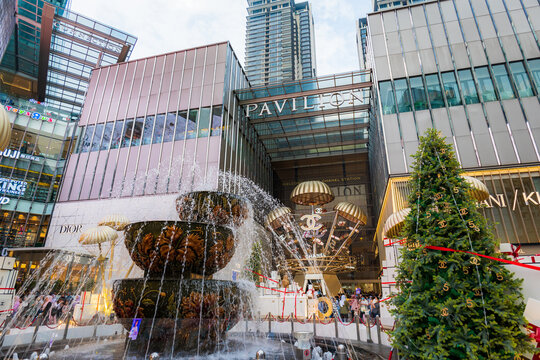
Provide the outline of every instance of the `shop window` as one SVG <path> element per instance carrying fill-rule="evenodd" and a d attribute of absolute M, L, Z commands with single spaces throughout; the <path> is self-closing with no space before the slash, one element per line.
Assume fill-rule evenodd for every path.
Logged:
<path fill-rule="evenodd" d="M 439 80 L 436 74 L 426 75 L 426 86 L 430 103 L 432 108 L 440 108 L 445 106 L 443 98 Z"/>
<path fill-rule="evenodd" d="M 408 112 L 412 110 L 410 96 L 406 79 L 399 79 L 394 82 L 395 87 L 395 91 L 397 102 L 397 107 L 399 112 Z"/>
<path fill-rule="evenodd" d="M 428 108 L 427 101 L 424 84 L 423 83 L 422 77 L 418 76 L 410 78 L 410 84 L 413 101 L 414 109 L 417 110 L 424 110 Z"/>
<path fill-rule="evenodd" d="M 217 136 L 221 134 L 222 111 L 222 105 L 213 106 L 212 117 L 211 136 Z"/>
<path fill-rule="evenodd" d="M 99 124 L 96 124 L 96 126 L 93 138 L 91 149 L 91 151 L 95 151 L 99 150 L 99 148 L 102 136 L 103 135 L 104 125 L 103 123 Z"/>
<path fill-rule="evenodd" d="M 489 74 L 487 67 L 481 67 L 475 68 L 475 72 L 477 77 L 479 88 L 483 101 L 493 101 L 497 100 L 494 88 L 493 83 Z"/>
<path fill-rule="evenodd" d="M 479 101 L 473 77 L 470 69 L 458 70 L 458 76 L 460 83 L 464 99 L 466 104 L 471 104 L 478 103 Z"/>
<path fill-rule="evenodd" d="M 528 60 L 528 64 L 535 84 L 536 85 L 537 93 L 539 93 L 540 91 L 540 59 L 535 59 L 533 60 Z"/>
<path fill-rule="evenodd" d="M 169 142 L 173 140 L 174 138 L 174 133 L 176 118 L 176 113 L 172 112 L 167 114 L 166 118 L 164 136 L 163 142 Z"/>
<path fill-rule="evenodd" d="M 516 62 L 510 63 L 510 67 L 515 86 L 520 97 L 526 97 L 533 96 L 533 92 L 529 78 L 526 72 L 522 61 L 518 61 Z"/>
<path fill-rule="evenodd" d="M 144 123 L 144 118 L 140 117 L 135 119 L 135 121 L 132 132 L 131 141 L 131 146 L 140 146 L 141 144 L 142 135 L 143 131 Z"/>
<path fill-rule="evenodd" d="M 122 134 L 124 121 L 123 120 L 119 120 L 115 122 L 114 126 L 114 130 L 112 135 L 112 139 L 110 148 L 113 149 L 117 149 L 120 145 L 122 138 Z"/>
<path fill-rule="evenodd" d="M 113 125 L 115 124 L 111 122 L 107 122 L 105 125 L 103 136 L 100 148 L 100 150 L 107 150 L 109 147 L 113 130 Z"/>
<path fill-rule="evenodd" d="M 122 140 L 121 147 L 129 147 L 130 145 L 132 133 L 133 133 L 134 121 L 133 119 L 127 119 L 125 123 L 125 127 L 123 131 L 124 136 L 123 134 Z"/>
<path fill-rule="evenodd" d="M 152 142 L 152 135 L 154 124 L 155 117 L 153 116 L 147 116 L 144 123 L 143 135 L 142 144 L 143 145 L 151 144 Z"/>
<path fill-rule="evenodd" d="M 196 136 L 197 127 L 197 123 L 198 109 L 193 109 L 189 111 L 189 116 L 187 128 L 186 138 L 188 139 L 195 138 Z"/>
<path fill-rule="evenodd" d="M 161 143 L 163 139 L 163 132 L 165 120 L 165 114 L 157 114 L 156 118 L 152 143 L 156 144 L 157 143 Z"/>
<path fill-rule="evenodd" d="M 507 99 L 511 99 L 515 97 L 512 87 L 505 65 L 501 64 L 499 65 L 495 65 L 492 67 L 493 73 L 495 80 L 499 93 L 501 100 Z"/>
<path fill-rule="evenodd" d="M 394 96 L 392 85 L 390 81 L 379 82 L 380 96 L 382 107 L 383 114 L 392 114 L 396 112 Z"/>
<path fill-rule="evenodd" d="M 175 136 L 175 141 L 181 140 L 185 139 L 185 135 L 187 119 L 187 112 L 185 111 L 179 111 L 178 114 L 176 127 Z"/>
<path fill-rule="evenodd" d="M 200 109 L 199 116 L 199 122 L 198 137 L 207 137 L 209 133 L 209 129 L 211 112 L 211 108 L 207 107 L 205 107 Z"/>
<path fill-rule="evenodd" d="M 90 125 L 86 127 L 83 138 L 82 142 L 81 151 L 79 152 L 84 153 L 90 151 L 90 147 L 92 142 L 92 139 L 94 132 L 95 125 Z"/>
<path fill-rule="evenodd" d="M 455 76 L 454 72 L 446 72 L 442 74 L 442 79 L 444 88 L 444 92 L 449 106 L 456 106 L 462 104 L 458 85 Z"/>

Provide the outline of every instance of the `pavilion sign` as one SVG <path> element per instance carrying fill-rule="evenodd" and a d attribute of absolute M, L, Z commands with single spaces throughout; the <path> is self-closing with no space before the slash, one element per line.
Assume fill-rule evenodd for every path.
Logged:
<path fill-rule="evenodd" d="M 309 96 L 294 97 L 290 98 L 259 103 L 248 104 L 244 105 L 246 116 L 259 118 L 262 117 L 282 115 L 284 113 L 292 114 L 298 111 L 305 112 L 312 110 L 313 111 L 335 108 L 345 107 L 364 104 L 364 89 L 355 89 L 351 90 L 341 91 L 336 92 L 326 93 Z"/>

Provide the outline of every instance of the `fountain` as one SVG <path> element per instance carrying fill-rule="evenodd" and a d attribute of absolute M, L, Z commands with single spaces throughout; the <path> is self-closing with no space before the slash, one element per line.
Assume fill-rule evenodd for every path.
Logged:
<path fill-rule="evenodd" d="M 181 195 L 177 200 L 176 206 L 180 221 L 152 221 L 132 223 L 125 228 L 125 244 L 134 263 L 145 271 L 145 277 L 138 279 L 123 279 L 115 281 L 113 289 L 114 296 L 113 305 L 115 313 L 123 325 L 131 333 L 124 354 L 148 355 L 153 352 L 179 354 L 191 352 L 204 353 L 216 350 L 223 338 L 225 331 L 234 326 L 248 305 L 237 282 L 211 279 L 213 275 L 228 264 L 235 251 L 234 228 L 242 224 L 248 215 L 248 206 L 246 201 L 236 195 L 219 192 L 198 191 Z"/>

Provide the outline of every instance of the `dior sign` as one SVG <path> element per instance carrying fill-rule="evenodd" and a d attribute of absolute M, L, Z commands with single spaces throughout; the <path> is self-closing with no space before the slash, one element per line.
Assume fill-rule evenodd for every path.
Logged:
<path fill-rule="evenodd" d="M 245 112 L 248 117 L 253 116 L 258 117 L 275 116 L 280 115 L 284 112 L 290 113 L 294 113 L 298 111 L 320 110 L 358 105 L 364 104 L 364 93 L 362 89 L 349 90 L 308 96 L 297 97 L 260 103 L 249 104 L 245 105 Z"/>
<path fill-rule="evenodd" d="M 76 233 L 81 232 L 83 225 L 79 224 L 76 224 L 72 225 L 60 225 L 60 229 L 59 232 L 60 234 L 65 233 Z"/>

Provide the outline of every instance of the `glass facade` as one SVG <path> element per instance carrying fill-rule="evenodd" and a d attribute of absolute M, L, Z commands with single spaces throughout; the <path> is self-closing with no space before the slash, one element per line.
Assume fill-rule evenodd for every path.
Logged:
<path fill-rule="evenodd" d="M 15 26 L 15 8 L 16 0 L 5 0 L 0 3 L 0 60 L 1 60 L 8 45 L 10 38 Z"/>
<path fill-rule="evenodd" d="M 73 140 L 77 140 L 78 132 L 75 123 L 70 121 L 69 114 L 60 110 L 0 94 L 0 105 L 7 111 L 12 124 L 12 135 L 9 147 L 0 155 L 0 191 L 3 201 L 1 201 L 0 240 L 3 247 L 43 246 L 53 208 L 63 172 L 63 168 Z"/>
<path fill-rule="evenodd" d="M 315 51 L 313 33 L 313 20 L 310 6 L 307 2 L 295 4 L 294 0 L 248 0 L 248 12 L 246 30 L 246 73 L 251 85 L 259 85 L 312 77 L 315 76 Z"/>
<path fill-rule="evenodd" d="M 237 116 L 237 101 L 231 90 L 248 86 L 247 78 L 228 42 L 143 59 L 96 69 L 92 75 L 92 85 L 89 90 L 79 127 L 81 134 L 67 165 L 59 199 L 60 203 L 69 201 L 150 195 L 175 194 L 182 188 L 197 183 L 206 183 L 210 188 L 217 187 L 220 172 L 241 175 L 251 179 L 266 189 L 271 188 L 269 158 L 252 128 Z"/>
<path fill-rule="evenodd" d="M 1 83 L 6 91 L 19 97 L 37 99 L 59 109 L 72 113 L 71 118 L 79 117 L 92 68 L 111 64 L 128 59 L 136 41 L 135 37 L 73 12 L 66 8 L 69 0 L 17 0 L 17 17 L 18 21 L 0 66 Z M 44 6 L 53 6 L 54 14 L 52 18 L 43 18 Z M 41 49 L 42 32 L 45 43 L 46 48 Z M 37 80 L 41 73 L 46 73 L 46 77 Z M 43 57 L 48 59 L 46 64 L 40 61 Z"/>
<path fill-rule="evenodd" d="M 540 69 L 532 72 L 533 79 L 529 78 L 521 60 L 510 63 L 510 74 L 504 64 L 498 64 L 491 67 L 492 76 L 487 66 L 479 67 L 472 69 L 462 69 L 458 71 L 459 87 L 454 72 L 445 72 L 441 74 L 444 90 L 443 92 L 437 74 L 425 74 L 426 86 L 423 85 L 421 77 L 409 77 L 410 89 L 407 85 L 406 79 L 397 79 L 393 81 L 385 81 L 379 82 L 383 114 L 401 113 L 412 111 L 409 94 L 409 90 L 413 97 L 414 108 L 418 110 L 425 109 L 424 94 L 427 92 L 431 108 L 445 107 L 445 101 L 450 106 L 479 103 L 478 91 L 485 102 L 512 99 L 516 97 L 513 89 L 516 89 L 519 97 L 528 97 L 535 96 L 540 89 L 537 81 Z M 540 66 L 540 59 L 528 60 L 534 66 Z M 475 74 L 477 81 L 477 87 L 472 74 Z M 397 99 L 397 106 L 394 105 Z"/>

